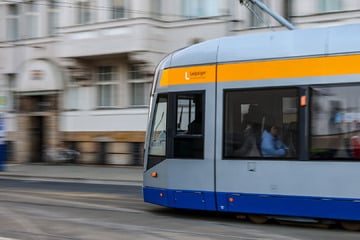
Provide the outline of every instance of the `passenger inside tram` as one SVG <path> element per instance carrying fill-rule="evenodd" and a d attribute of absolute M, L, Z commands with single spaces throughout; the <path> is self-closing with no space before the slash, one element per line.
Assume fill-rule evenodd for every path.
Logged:
<path fill-rule="evenodd" d="M 262 134 L 261 143 L 261 153 L 263 157 L 281 157 L 286 156 L 289 150 L 289 149 L 283 142 L 280 138 L 279 135 L 279 129 L 274 122 L 272 123 L 265 124 L 265 128 Z"/>
<path fill-rule="evenodd" d="M 244 115 L 241 129 L 243 142 L 240 148 L 236 150 L 235 155 L 240 156 L 257 157 L 261 156 L 259 145 L 260 147 L 261 133 L 261 121 L 262 123 L 261 116 L 261 111 L 258 105 L 252 104 L 249 107 L 248 113 Z"/>

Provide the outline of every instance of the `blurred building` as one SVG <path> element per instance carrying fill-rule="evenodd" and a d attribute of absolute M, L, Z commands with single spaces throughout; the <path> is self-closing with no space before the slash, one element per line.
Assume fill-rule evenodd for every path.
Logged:
<path fill-rule="evenodd" d="M 44 148 L 52 148 L 63 142 L 81 152 L 80 163 L 133 164 L 141 164 L 141 156 L 147 121 L 148 104 L 153 72 L 156 65 L 167 53 L 194 43 L 222 36 L 241 34 L 258 31 L 279 31 L 285 29 L 265 13 L 250 4 L 242 7 L 237 0 L 101 0 L 9 0 L 0 2 L 0 110 L 6 113 L 6 139 L 14 162 L 38 162 L 44 160 L 42 153 Z M 344 24 L 360 22 L 360 1 L 354 0 L 263 0 L 269 7 L 292 22 L 299 28 Z"/>

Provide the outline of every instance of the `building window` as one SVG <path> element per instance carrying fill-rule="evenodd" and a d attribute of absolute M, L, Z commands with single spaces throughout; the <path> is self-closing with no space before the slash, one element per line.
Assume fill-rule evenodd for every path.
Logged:
<path fill-rule="evenodd" d="M 162 15 L 162 0 L 152 0 L 151 3 L 151 12 L 150 14 L 151 18 L 160 19 L 161 19 Z"/>
<path fill-rule="evenodd" d="M 57 29 L 59 25 L 59 13 L 58 4 L 56 0 L 50 0 L 48 6 L 48 34 L 50 35 L 54 35 L 56 32 L 57 34 Z"/>
<path fill-rule="evenodd" d="M 29 1 L 25 3 L 26 13 L 26 27 L 27 25 L 26 32 L 28 34 L 26 34 L 28 38 L 32 38 L 39 37 L 39 5 L 34 1 Z"/>
<path fill-rule="evenodd" d="M 185 0 L 183 1 L 182 2 L 182 8 L 183 14 L 185 18 L 198 18 L 211 17 L 219 15 L 218 6 L 218 1 L 216 0 Z"/>
<path fill-rule="evenodd" d="M 6 77 L 6 81 L 0 82 L 0 111 L 13 111 L 15 110 L 15 106 L 14 101 L 15 103 L 15 90 L 16 92 L 15 85 L 15 74 L 7 74 L 3 76 L 5 76 Z"/>
<path fill-rule="evenodd" d="M 19 37 L 19 6 L 16 4 L 11 4 L 7 6 L 7 15 L 6 19 L 7 23 L 7 40 L 9 41 L 13 41 L 18 39 Z"/>
<path fill-rule="evenodd" d="M 341 10 L 342 5 L 342 1 L 340 0 L 319 0 L 319 11 L 322 12 L 330 12 L 337 11 Z"/>
<path fill-rule="evenodd" d="M 15 86 L 16 80 L 16 75 L 14 74 L 8 74 L 8 83 L 9 95 L 7 103 L 8 109 L 10 111 L 15 111 L 16 109 L 16 101 L 17 103 L 16 94 L 16 84 Z"/>
<path fill-rule="evenodd" d="M 151 81 L 145 76 L 143 71 L 142 70 L 142 64 L 133 64 L 129 66 L 129 81 L 128 79 L 130 90 L 130 104 L 133 106 L 141 106 L 148 105 L 150 96 L 151 85 Z"/>
<path fill-rule="evenodd" d="M 65 94 L 65 109 L 68 110 L 79 110 L 80 108 L 79 103 L 80 103 L 79 99 L 80 101 L 79 95 L 80 87 L 76 80 L 75 79 L 71 79 L 67 85 L 67 88 Z"/>
<path fill-rule="evenodd" d="M 92 5 L 92 1 L 83 0 L 77 2 L 77 10 L 78 20 L 78 24 L 86 24 L 91 22 L 92 20 L 92 10 L 93 6 Z"/>
<path fill-rule="evenodd" d="M 224 97 L 224 116 L 223 157 L 226 159 L 273 158 L 279 159 L 290 158 L 296 158 L 298 155 L 298 100 L 298 93 L 297 89 L 264 89 L 262 90 L 236 90 L 226 91 Z"/>
<path fill-rule="evenodd" d="M 328 160 L 339 159 L 360 160 L 360 98 L 358 92 L 360 89 L 360 85 L 354 85 L 351 86 L 315 87 L 311 89 L 311 107 L 310 111 L 311 115 L 311 130 L 310 155 L 311 159 Z"/>
<path fill-rule="evenodd" d="M 144 84 L 140 82 L 141 83 L 132 82 L 130 83 L 131 93 L 131 105 L 145 105 L 145 99 Z"/>
<path fill-rule="evenodd" d="M 114 19 L 126 18 L 127 16 L 127 0 L 111 0 L 111 5 L 112 13 L 111 18 Z"/>
<path fill-rule="evenodd" d="M 105 108 L 111 107 L 115 107 L 117 104 L 117 94 L 118 84 L 116 78 L 115 68 L 111 66 L 102 66 L 97 68 L 97 93 L 98 107 Z"/>

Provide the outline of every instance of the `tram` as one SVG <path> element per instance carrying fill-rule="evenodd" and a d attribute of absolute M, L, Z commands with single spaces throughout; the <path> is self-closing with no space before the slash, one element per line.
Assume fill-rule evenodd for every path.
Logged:
<path fill-rule="evenodd" d="M 243 214 L 255 222 L 263 222 L 272 217 L 289 217 L 338 222 L 348 229 L 360 231 L 360 129 L 360 24 L 331 27 L 262 33 L 227 37 L 207 41 L 170 53 L 157 67 L 154 78 L 144 156 L 143 195 L 146 202 L 173 208 L 205 210 Z M 270 125 L 276 127 L 278 136 L 286 147 L 284 154 L 264 154 L 263 144 L 264 136 Z"/>

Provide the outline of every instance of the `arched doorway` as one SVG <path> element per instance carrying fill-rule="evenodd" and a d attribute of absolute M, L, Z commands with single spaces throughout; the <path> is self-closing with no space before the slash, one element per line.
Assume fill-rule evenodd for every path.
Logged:
<path fill-rule="evenodd" d="M 45 161 L 43 153 L 46 148 L 55 146 L 59 141 L 59 101 L 63 87 L 63 78 L 59 67 L 52 62 L 46 59 L 34 59 L 24 64 L 17 79 L 16 85 L 17 117 L 16 115 L 18 133 L 15 144 L 16 152 L 16 158 L 23 162 L 41 162 Z"/>

